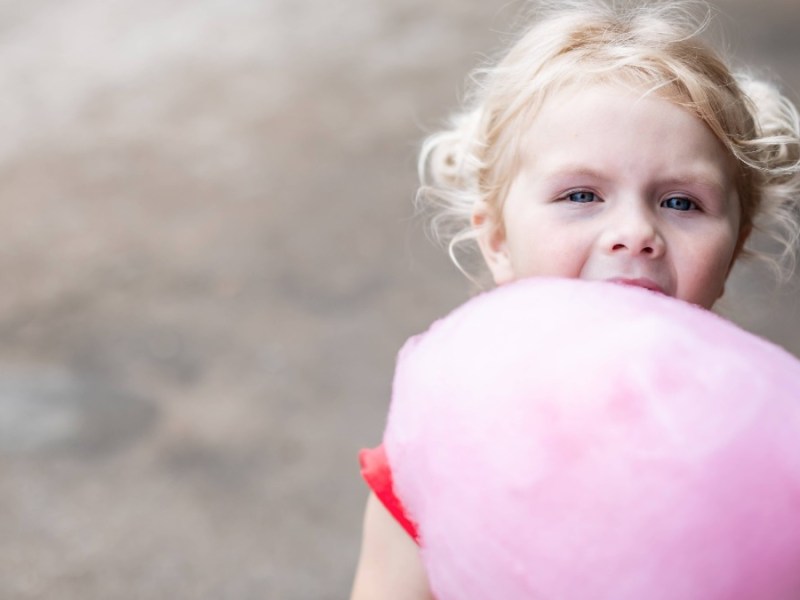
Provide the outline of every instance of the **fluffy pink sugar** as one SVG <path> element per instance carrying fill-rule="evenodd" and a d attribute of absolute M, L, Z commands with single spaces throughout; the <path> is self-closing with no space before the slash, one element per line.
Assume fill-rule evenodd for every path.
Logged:
<path fill-rule="evenodd" d="M 638 600 L 797 600 L 800 596 L 800 360 L 705 310 L 646 291 L 610 284 L 565 280 L 533 279 L 512 284 L 474 298 L 408 342 L 399 355 L 385 440 L 397 493 L 420 532 L 423 559 L 437 599 Z"/>

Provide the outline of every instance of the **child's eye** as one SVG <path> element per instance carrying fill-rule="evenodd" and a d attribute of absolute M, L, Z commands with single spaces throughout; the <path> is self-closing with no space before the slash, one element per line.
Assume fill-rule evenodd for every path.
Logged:
<path fill-rule="evenodd" d="M 680 211 L 686 211 L 695 210 L 698 208 L 695 202 L 685 197 L 676 196 L 668 198 L 661 203 L 662 207 Z"/>
<path fill-rule="evenodd" d="M 588 191 L 578 191 L 568 194 L 566 197 L 569 201 L 579 203 L 589 203 L 594 202 L 597 198 L 596 194 L 592 192 Z"/>

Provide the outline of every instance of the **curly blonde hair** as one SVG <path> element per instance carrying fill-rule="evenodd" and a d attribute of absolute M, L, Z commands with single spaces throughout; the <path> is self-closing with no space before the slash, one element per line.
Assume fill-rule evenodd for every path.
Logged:
<path fill-rule="evenodd" d="M 497 63 L 480 67 L 473 74 L 464 109 L 451 117 L 449 127 L 428 137 L 423 144 L 418 165 L 421 183 L 417 196 L 418 206 L 434 211 L 431 222 L 435 236 L 446 245 L 457 268 L 474 280 L 461 261 L 478 247 L 474 242 L 481 232 L 469 223 L 476 203 L 483 202 L 495 219 L 502 214 L 504 198 L 516 172 L 521 135 L 547 96 L 574 82 L 626 84 L 649 93 L 659 93 L 699 117 L 739 163 L 736 186 L 741 203 L 741 231 L 761 230 L 778 243 L 779 251 L 770 255 L 745 249 L 743 253 L 764 258 L 781 278 L 789 276 L 794 268 L 795 251 L 800 233 L 800 120 L 793 104 L 772 84 L 735 70 L 701 38 L 712 17 L 707 5 L 694 1 L 618 2 L 611 0 L 563 0 L 540 3 L 533 24 L 521 33 L 505 55 Z"/>

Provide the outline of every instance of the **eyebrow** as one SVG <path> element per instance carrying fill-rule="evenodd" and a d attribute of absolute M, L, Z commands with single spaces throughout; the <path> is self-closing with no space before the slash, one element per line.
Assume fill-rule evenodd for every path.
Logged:
<path fill-rule="evenodd" d="M 568 166 L 560 167 L 555 171 L 546 175 L 545 178 L 548 181 L 555 181 L 571 177 L 584 177 L 597 180 L 610 181 L 611 178 L 599 170 L 584 165 Z"/>
<path fill-rule="evenodd" d="M 703 173 L 691 173 L 687 176 L 679 177 L 666 177 L 659 182 L 663 185 L 686 185 L 692 187 L 706 188 L 722 195 L 726 194 L 726 187 L 723 182 L 713 176 L 709 176 Z"/>
<path fill-rule="evenodd" d="M 668 175 L 657 180 L 658 186 L 683 186 L 703 188 L 713 191 L 722 195 L 726 194 L 726 187 L 723 181 L 705 172 L 701 169 L 696 169 L 681 175 Z M 602 171 L 585 165 L 566 165 L 545 176 L 545 180 L 551 182 L 573 177 L 584 177 L 605 182 L 613 179 Z"/>

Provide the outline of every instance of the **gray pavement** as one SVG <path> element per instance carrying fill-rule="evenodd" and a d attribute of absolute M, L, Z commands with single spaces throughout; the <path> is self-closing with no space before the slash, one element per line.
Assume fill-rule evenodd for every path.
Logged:
<path fill-rule="evenodd" d="M 330 599 L 346 597 L 358 549 L 364 489 L 357 475 L 356 450 L 380 440 L 395 352 L 405 338 L 468 297 L 469 288 L 412 215 L 416 145 L 454 107 L 466 70 L 497 44 L 518 5 L 470 0 L 349 0 L 337 3 L 308 0 L 7 0 L 0 4 L 0 201 L 5 223 L 0 243 L 0 599 Z M 800 12 L 794 0 L 719 2 L 735 30 L 729 41 L 740 53 L 769 67 L 793 90 L 800 91 Z M 800 355 L 798 287 L 774 291 L 761 273 L 745 270 L 735 275 L 726 313 Z"/>

